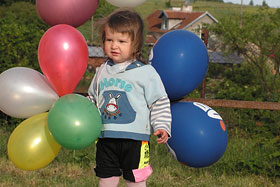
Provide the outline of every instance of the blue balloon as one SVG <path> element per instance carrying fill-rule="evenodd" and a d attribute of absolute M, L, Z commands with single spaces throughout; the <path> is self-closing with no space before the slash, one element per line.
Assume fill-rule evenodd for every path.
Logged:
<path fill-rule="evenodd" d="M 183 30 L 174 30 L 162 35 L 153 48 L 151 52 L 150 59 L 152 66 L 156 69 L 160 76 L 162 80 L 169 98 L 172 102 L 173 101 L 180 99 L 188 94 L 194 90 L 202 81 L 206 74 L 208 67 L 208 53 L 204 43 L 198 36 L 193 33 L 189 31 Z"/>
<path fill-rule="evenodd" d="M 224 123 L 222 119 L 218 113 L 208 106 L 200 103 L 194 102 L 176 102 L 171 104 L 172 122 L 171 133 L 172 137 L 168 140 L 167 144 L 170 151 L 176 159 L 180 162 L 185 164 L 191 167 L 199 168 L 208 166 L 218 161 L 223 155 L 226 149 L 228 140 L 228 136 L 226 128 Z"/>

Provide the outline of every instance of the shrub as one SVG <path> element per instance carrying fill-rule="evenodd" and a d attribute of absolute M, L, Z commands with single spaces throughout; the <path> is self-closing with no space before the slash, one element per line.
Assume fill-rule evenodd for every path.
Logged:
<path fill-rule="evenodd" d="M 39 70 L 39 64 L 37 58 L 37 50 L 39 43 L 40 39 L 44 33 L 49 27 L 45 24 L 44 24 L 37 14 L 35 6 L 34 4 L 23 2 L 14 3 L 10 6 L 4 7 L 0 7 L 0 46 L 0 71 L 2 72 L 10 68 L 23 66 L 28 67 Z"/>

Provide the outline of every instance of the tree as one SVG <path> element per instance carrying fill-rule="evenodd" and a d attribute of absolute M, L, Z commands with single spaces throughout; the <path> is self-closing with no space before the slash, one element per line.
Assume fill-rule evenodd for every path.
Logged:
<path fill-rule="evenodd" d="M 262 5 L 264 7 L 269 7 L 265 0 L 263 0 Z"/>
<path fill-rule="evenodd" d="M 165 6 L 168 8 L 172 7 L 171 6 L 171 0 L 167 0 L 169 1 L 165 2 Z"/>
<path fill-rule="evenodd" d="M 256 75 L 258 84 L 261 84 L 264 90 L 264 95 L 263 100 L 275 101 L 279 101 L 280 79 L 279 73 L 280 61 L 280 18 L 280 8 L 275 13 L 271 13 L 267 8 L 261 8 L 256 13 L 250 14 L 244 14 L 242 27 L 239 26 L 239 19 L 225 18 L 215 25 L 209 28 L 219 39 L 221 43 L 221 49 L 230 53 L 234 51 L 242 55 L 245 60 L 250 64 L 251 69 Z"/>
<path fill-rule="evenodd" d="M 254 6 L 253 0 L 250 0 L 249 4 L 250 6 Z"/>

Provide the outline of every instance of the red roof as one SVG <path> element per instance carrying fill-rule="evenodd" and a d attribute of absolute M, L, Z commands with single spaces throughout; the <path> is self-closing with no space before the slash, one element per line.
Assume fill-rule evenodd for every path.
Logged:
<path fill-rule="evenodd" d="M 164 11 L 163 10 L 159 16 L 159 17 L 163 17 L 161 16 L 165 13 L 169 19 L 183 19 L 187 16 L 188 12 L 182 11 L 181 11 L 165 10 Z"/>
<path fill-rule="evenodd" d="M 160 11 L 162 10 L 156 10 L 156 11 L 147 17 L 148 23 L 148 30 L 151 32 L 160 32 L 165 33 L 163 32 L 168 32 L 168 30 L 161 30 L 161 25 L 162 19 L 161 19 L 164 13 L 169 19 L 179 19 L 183 20 L 181 23 L 176 26 L 176 29 L 181 29 L 183 28 L 205 13 L 206 12 L 188 12 L 182 11 L 166 10 Z"/>

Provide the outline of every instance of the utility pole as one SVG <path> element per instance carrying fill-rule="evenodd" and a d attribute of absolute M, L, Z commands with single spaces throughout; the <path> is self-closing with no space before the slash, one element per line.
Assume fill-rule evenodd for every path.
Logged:
<path fill-rule="evenodd" d="M 243 10 L 243 0 L 241 0 L 240 14 L 240 28 L 242 28 L 242 24 Z"/>
<path fill-rule="evenodd" d="M 93 25 L 94 21 L 93 20 L 93 15 L 91 18 L 91 45 L 93 43 L 94 37 L 94 30 L 93 32 L 94 28 Z"/>

